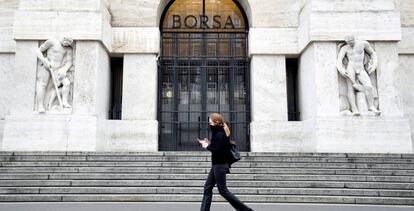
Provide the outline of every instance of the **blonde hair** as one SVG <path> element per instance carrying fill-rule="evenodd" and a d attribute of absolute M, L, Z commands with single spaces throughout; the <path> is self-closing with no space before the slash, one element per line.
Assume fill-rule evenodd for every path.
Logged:
<path fill-rule="evenodd" d="M 209 114 L 211 115 L 209 116 L 215 125 L 223 126 L 227 137 L 231 136 L 230 135 L 230 129 L 226 123 L 225 124 L 224 119 L 220 114 L 216 113 L 211 113 L 213 114 Z"/>

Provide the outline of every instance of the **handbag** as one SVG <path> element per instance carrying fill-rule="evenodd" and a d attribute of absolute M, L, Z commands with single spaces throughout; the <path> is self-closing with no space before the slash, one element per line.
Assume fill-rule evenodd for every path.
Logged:
<path fill-rule="evenodd" d="M 240 152 L 237 145 L 235 141 L 230 141 L 230 158 L 229 163 L 230 165 L 240 160 L 241 158 Z"/>

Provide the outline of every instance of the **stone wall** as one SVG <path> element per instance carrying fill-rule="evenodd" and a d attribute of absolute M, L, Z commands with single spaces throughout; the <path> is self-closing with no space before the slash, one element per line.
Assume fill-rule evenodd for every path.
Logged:
<path fill-rule="evenodd" d="M 13 28 L 14 16 L 18 6 L 18 0 L 0 0 L 0 52 L 14 52 L 15 46 L 15 42 L 13 39 Z"/>
<path fill-rule="evenodd" d="M 0 76 L 1 74 L 0 81 L 0 119 L 4 120 L 5 116 L 10 113 L 9 112 L 10 108 L 10 103 L 12 96 L 10 90 L 11 89 L 13 89 L 14 85 L 16 82 L 14 76 L 14 54 L 10 53 L 0 53 Z"/>
<path fill-rule="evenodd" d="M 157 26 L 156 19 L 157 21 L 157 14 L 158 6 L 161 0 L 110 0 L 108 8 L 110 12 L 112 17 L 111 22 L 112 27 L 153 27 Z"/>
<path fill-rule="evenodd" d="M 36 1 L 26 0 L 20 0 L 19 8 L 16 13 L 14 21 L 14 40 L 44 40 L 52 38 L 70 37 L 76 40 L 90 40 L 101 41 L 106 48 L 110 51 L 111 41 L 111 26 L 110 24 L 111 16 L 108 10 L 106 1 L 102 0 L 86 0 L 82 1 L 64 0 L 59 1 L 49 0 L 40 0 Z"/>
<path fill-rule="evenodd" d="M 1 148 L 4 127 L 4 123 L 6 115 L 8 115 L 10 111 L 10 100 L 11 102 L 13 96 L 11 91 L 9 90 L 13 89 L 14 85 L 16 82 L 14 76 L 14 54 L 10 53 L 0 53 L 0 109 L 0 146 Z"/>
<path fill-rule="evenodd" d="M 414 99 L 414 91 L 413 93 L 414 87 L 413 83 L 414 81 L 414 54 L 399 54 L 399 67 L 394 75 L 396 75 L 395 82 L 397 88 L 398 88 L 402 95 L 404 106 L 404 112 L 406 116 L 410 119 L 411 131 L 411 137 L 414 137 Z"/>
<path fill-rule="evenodd" d="M 400 12 L 401 16 L 401 21 L 402 39 L 398 44 L 398 52 L 401 54 L 414 54 L 414 0 L 395 0 L 396 9 Z"/>
<path fill-rule="evenodd" d="M 414 85 L 414 20 L 414 0 L 395 0 L 396 8 L 400 11 L 401 15 L 402 39 L 398 44 L 399 60 L 399 67 L 396 72 L 396 79 L 395 83 L 400 92 L 401 92 L 404 104 L 404 114 L 410 119 L 411 131 L 412 131 L 411 136 L 414 144 L 414 91 L 413 93 Z"/>
<path fill-rule="evenodd" d="M 15 42 L 13 39 L 13 28 L 14 16 L 15 12 L 18 7 L 19 1 L 17 0 L 0 0 L 0 147 L 1 147 L 3 136 L 4 124 L 6 115 L 10 113 L 10 102 L 13 96 L 13 92 L 10 92 L 10 89 L 13 89 L 15 83 L 14 72 L 15 61 L 14 63 Z"/>

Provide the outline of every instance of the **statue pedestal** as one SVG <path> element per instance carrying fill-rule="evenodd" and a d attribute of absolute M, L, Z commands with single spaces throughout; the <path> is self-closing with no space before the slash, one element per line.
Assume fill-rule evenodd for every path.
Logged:
<path fill-rule="evenodd" d="M 57 115 L 32 114 L 34 115 L 10 115 L 6 117 L 4 131 L 2 150 L 7 151 L 95 151 L 96 147 L 97 133 L 97 118 L 92 116 Z"/>
<path fill-rule="evenodd" d="M 412 153 L 411 133 L 410 129 L 409 120 L 405 118 L 399 118 L 371 116 L 347 116 L 345 117 L 321 117 L 311 120 L 292 122 L 252 122 L 250 127 L 255 136 L 251 137 L 251 148 L 253 152 L 324 152 L 328 153 L 332 152 L 343 153 Z"/>
<path fill-rule="evenodd" d="M 358 117 L 349 116 L 351 117 L 320 117 L 315 120 L 312 128 L 314 140 L 311 142 L 315 143 L 317 152 L 335 152 L 358 153 L 412 153 L 411 131 L 408 118 L 395 117 L 362 116 Z"/>
<path fill-rule="evenodd" d="M 158 147 L 158 121 L 154 120 L 108 120 L 86 115 L 33 114 L 31 115 L 10 115 L 6 117 L 4 129 L 4 135 L 2 147 L 2 151 L 153 151 L 157 151 Z"/>

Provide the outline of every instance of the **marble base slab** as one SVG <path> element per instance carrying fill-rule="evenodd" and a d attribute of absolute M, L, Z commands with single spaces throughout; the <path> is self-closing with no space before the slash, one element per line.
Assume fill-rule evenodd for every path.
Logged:
<path fill-rule="evenodd" d="M 306 126 L 306 122 L 302 121 L 286 121 L 282 122 L 272 121 L 254 121 L 250 123 L 250 129 L 251 133 L 250 137 L 251 149 L 252 152 L 309 152 L 316 151 L 315 146 L 311 139 L 307 140 L 304 140 L 311 135 L 310 131 L 306 131 L 309 127 Z"/>
<path fill-rule="evenodd" d="M 158 151 L 158 121 L 154 120 L 104 120 L 99 124 L 103 124 L 99 128 L 99 130 L 104 129 L 102 132 L 104 138 L 98 142 L 97 151 L 129 151 L 150 152 L 154 152 Z"/>
<path fill-rule="evenodd" d="M 379 153 L 413 153 L 412 146 L 411 133 L 409 121 L 407 118 L 387 118 L 369 117 L 359 118 L 351 117 L 349 118 L 320 118 L 315 121 L 315 137 L 317 146 L 316 147 L 318 152 L 334 152 Z"/>
<path fill-rule="evenodd" d="M 273 122 L 269 121 L 255 122 L 251 122 L 251 150 L 254 152 L 319 152 L 342 153 L 413 153 L 413 147 L 409 120 L 405 118 L 364 117 L 363 117 L 326 117 L 298 122 Z"/>
<path fill-rule="evenodd" d="M 147 151 L 154 152 L 158 151 L 158 121 L 154 120 L 111 120 L 99 119 L 93 116 L 67 115 L 52 115 L 32 114 L 34 115 L 7 116 L 6 120 L 0 121 L 0 135 L 4 126 L 4 131 L 2 151 L 137 151 L 142 152 Z"/>
<path fill-rule="evenodd" d="M 96 151 L 97 130 L 96 126 L 97 118 L 93 116 L 54 115 L 48 115 L 35 114 L 31 115 L 8 115 L 5 120 L 2 150 L 5 151 Z"/>
<path fill-rule="evenodd" d="M 0 149 L 1 149 L 3 137 L 4 129 L 4 123 L 5 121 L 4 120 L 0 120 Z"/>

